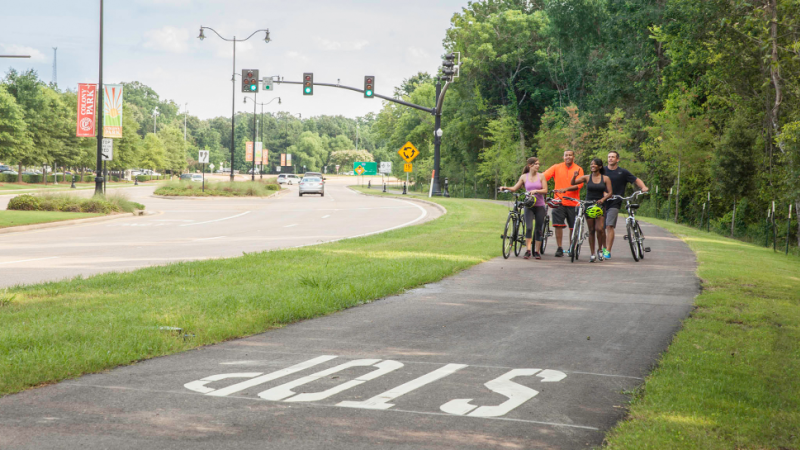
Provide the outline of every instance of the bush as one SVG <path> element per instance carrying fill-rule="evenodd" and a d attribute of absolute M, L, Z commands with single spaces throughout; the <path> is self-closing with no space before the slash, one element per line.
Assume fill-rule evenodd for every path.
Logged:
<path fill-rule="evenodd" d="M 22 181 L 28 183 L 41 183 L 42 181 L 42 175 L 22 175 Z"/>
<path fill-rule="evenodd" d="M 3 173 L 4 174 L 0 174 L 0 181 L 4 182 L 8 182 L 12 183 L 17 181 L 18 175 L 15 175 Z"/>
<path fill-rule="evenodd" d="M 15 197 L 10 200 L 7 206 L 7 210 L 12 210 L 35 211 L 40 210 L 41 205 L 39 200 L 36 196 L 28 194 Z"/>

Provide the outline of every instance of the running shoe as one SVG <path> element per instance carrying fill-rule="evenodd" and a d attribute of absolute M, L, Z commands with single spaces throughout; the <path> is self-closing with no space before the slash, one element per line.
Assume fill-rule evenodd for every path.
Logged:
<path fill-rule="evenodd" d="M 531 255 L 531 251 L 527 249 L 524 255 L 524 259 L 530 259 Z"/>
<path fill-rule="evenodd" d="M 603 258 L 606 259 L 610 259 L 611 257 L 611 255 L 608 249 L 606 248 L 605 247 L 602 251 Z"/>
<path fill-rule="evenodd" d="M 556 251 L 554 256 L 557 257 L 562 257 L 564 254 L 563 250 L 560 246 Z"/>
<path fill-rule="evenodd" d="M 600 250 L 597 254 L 598 259 L 601 263 L 604 259 L 603 252 L 601 251 Z"/>
<path fill-rule="evenodd" d="M 590 258 L 590 262 L 593 263 L 595 262 L 597 257 L 595 255 L 591 255 Z"/>
<path fill-rule="evenodd" d="M 534 252 L 533 255 L 534 258 L 537 259 L 541 259 L 541 254 L 538 252 Z"/>

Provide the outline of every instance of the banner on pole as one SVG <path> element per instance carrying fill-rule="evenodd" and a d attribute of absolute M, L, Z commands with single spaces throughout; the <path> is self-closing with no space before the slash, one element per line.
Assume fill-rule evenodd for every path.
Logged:
<path fill-rule="evenodd" d="M 96 110 L 96 101 L 97 85 L 93 84 L 79 83 L 78 88 L 77 126 L 76 137 L 94 137 L 96 134 L 95 124 Z"/>
<path fill-rule="evenodd" d="M 256 162 L 258 162 L 262 161 L 262 153 L 263 143 L 261 142 L 256 142 L 256 154 L 255 159 L 256 157 Z"/>
<path fill-rule="evenodd" d="M 280 161 L 280 166 L 286 166 L 286 154 L 281 154 Z"/>
<path fill-rule="evenodd" d="M 292 164 L 292 155 L 290 154 L 286 154 L 286 166 L 291 166 Z"/>
<path fill-rule="evenodd" d="M 268 165 L 268 158 L 269 150 L 265 148 L 262 151 L 262 165 Z"/>
<path fill-rule="evenodd" d="M 248 162 L 252 162 L 253 160 L 253 142 L 247 140 L 246 145 L 246 157 L 245 161 Z"/>
<path fill-rule="evenodd" d="M 103 107 L 104 111 L 103 126 L 103 136 L 109 138 L 122 138 L 123 96 L 123 86 L 118 84 L 104 85 L 104 98 Z"/>

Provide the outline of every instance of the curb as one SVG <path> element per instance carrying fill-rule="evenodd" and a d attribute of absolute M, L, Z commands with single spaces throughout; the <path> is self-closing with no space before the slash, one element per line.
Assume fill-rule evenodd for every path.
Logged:
<path fill-rule="evenodd" d="M 120 213 L 110 215 L 90 218 L 69 220 L 37 224 L 0 228 L 0 234 L 5 234 L 9 233 L 43 229 L 60 227 L 87 223 L 107 221 L 122 218 L 143 216 L 146 214 L 139 214 Z M 155 211 L 153 214 L 157 214 Z"/>
<path fill-rule="evenodd" d="M 437 203 L 431 201 L 410 197 L 406 198 L 398 198 L 404 200 L 413 201 L 426 204 L 434 207 L 440 210 L 443 215 L 447 213 L 447 209 L 443 206 Z M 397 198 L 399 197 L 394 197 L 372 194 L 363 193 L 355 190 L 350 186 L 345 186 L 350 190 L 355 193 L 362 195 L 374 197 L 393 198 Z"/>
<path fill-rule="evenodd" d="M 288 191 L 288 189 L 283 189 L 282 189 L 264 197 L 248 196 L 207 196 L 203 197 L 187 196 L 165 196 L 161 195 L 151 194 L 150 197 L 155 198 L 169 200 L 197 200 L 204 201 L 219 199 L 223 198 L 226 199 L 232 199 L 254 198 L 267 199 Z"/>

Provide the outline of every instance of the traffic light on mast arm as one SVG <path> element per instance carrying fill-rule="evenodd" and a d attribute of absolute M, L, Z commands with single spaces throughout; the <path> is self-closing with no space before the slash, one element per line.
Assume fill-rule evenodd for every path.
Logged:
<path fill-rule="evenodd" d="M 259 70 L 255 69 L 242 69 L 242 93 L 257 93 L 259 90 Z"/>
<path fill-rule="evenodd" d="M 313 73 L 304 73 L 303 76 L 303 95 L 313 95 Z"/>
<path fill-rule="evenodd" d="M 445 60 L 442 61 L 442 71 L 443 75 L 452 81 L 452 79 L 455 74 L 455 64 L 454 60 L 456 56 L 453 52 L 445 56 Z"/>
<path fill-rule="evenodd" d="M 364 98 L 374 98 L 374 86 L 375 76 L 364 76 Z"/>

